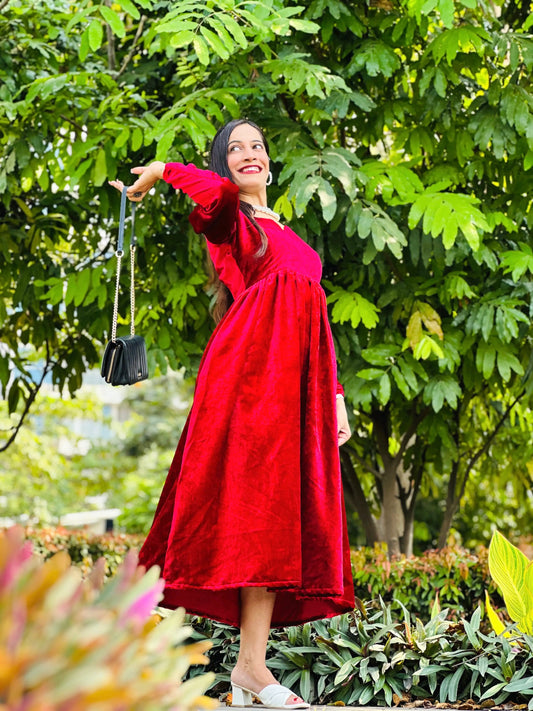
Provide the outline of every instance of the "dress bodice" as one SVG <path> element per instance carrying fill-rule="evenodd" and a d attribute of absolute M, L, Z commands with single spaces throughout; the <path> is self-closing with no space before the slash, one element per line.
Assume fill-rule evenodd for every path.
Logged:
<path fill-rule="evenodd" d="M 261 243 L 261 238 L 256 228 L 244 213 L 240 212 L 238 187 L 226 178 L 221 178 L 218 174 L 179 163 L 168 163 L 165 168 L 164 179 L 187 194 L 195 201 L 196 205 L 189 218 L 196 232 L 204 234 L 208 242 L 208 248 L 219 277 L 236 298 L 247 288 L 272 273 L 286 271 L 306 276 L 314 281 L 320 281 L 322 269 L 319 255 L 287 226 L 282 226 L 272 219 L 260 217 L 256 218 L 267 236 L 268 244 L 265 255 L 257 256 Z"/>

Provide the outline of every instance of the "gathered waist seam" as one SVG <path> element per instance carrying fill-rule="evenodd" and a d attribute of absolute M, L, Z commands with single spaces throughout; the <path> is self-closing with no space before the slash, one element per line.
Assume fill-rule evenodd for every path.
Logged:
<path fill-rule="evenodd" d="M 306 274 L 301 273 L 294 270 L 286 269 L 281 269 L 269 273 L 259 279 L 248 286 L 242 293 L 243 294 L 247 292 L 254 287 L 259 284 L 270 278 L 279 276 L 284 275 L 292 275 L 300 278 L 305 279 L 310 282 L 319 286 L 321 285 L 320 280 L 315 279 Z"/>

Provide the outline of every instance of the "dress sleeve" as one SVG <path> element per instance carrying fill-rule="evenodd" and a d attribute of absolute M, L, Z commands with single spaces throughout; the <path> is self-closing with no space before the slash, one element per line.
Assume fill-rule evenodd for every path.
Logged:
<path fill-rule="evenodd" d="M 337 383 L 336 394 L 344 396 L 344 389 L 340 382 L 338 380 Z"/>
<path fill-rule="evenodd" d="M 166 163 L 162 178 L 176 189 L 181 190 L 191 197 L 196 205 L 188 219 L 197 233 L 203 233 L 209 241 L 218 244 L 231 242 L 235 237 L 239 211 L 239 188 L 227 178 L 223 178 L 211 171 L 200 169 L 191 164 L 173 163 Z"/>

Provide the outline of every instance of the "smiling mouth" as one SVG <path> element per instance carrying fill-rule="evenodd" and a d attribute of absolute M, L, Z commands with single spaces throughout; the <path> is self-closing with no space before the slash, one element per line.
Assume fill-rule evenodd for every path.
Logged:
<path fill-rule="evenodd" d="M 238 171 L 239 173 L 246 174 L 257 174 L 261 172 L 263 170 L 258 166 L 246 166 Z"/>

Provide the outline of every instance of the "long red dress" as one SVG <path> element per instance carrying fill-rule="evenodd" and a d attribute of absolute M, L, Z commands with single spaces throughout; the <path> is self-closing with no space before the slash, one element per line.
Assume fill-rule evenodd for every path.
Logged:
<path fill-rule="evenodd" d="M 284 626 L 336 615 L 355 607 L 341 482 L 336 424 L 336 361 L 322 286 L 320 256 L 291 230 L 269 219 L 258 219 L 269 240 L 265 256 L 255 256 L 262 242 L 255 228 L 239 209 L 238 188 L 230 181 L 191 165 L 166 164 L 164 179 L 191 196 L 197 205 L 189 218 L 195 230 L 207 237 L 209 250 L 222 281 L 230 288 L 235 300 L 208 343 L 200 365 L 192 408 L 167 478 L 150 532 L 139 556 L 143 566 L 159 565 L 165 580 L 164 605 L 238 626 L 240 617 L 239 588 L 261 585 L 277 593 L 271 626 Z"/>

